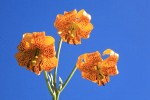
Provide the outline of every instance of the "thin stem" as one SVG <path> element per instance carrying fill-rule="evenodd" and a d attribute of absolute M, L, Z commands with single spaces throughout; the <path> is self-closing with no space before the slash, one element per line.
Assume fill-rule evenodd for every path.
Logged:
<path fill-rule="evenodd" d="M 60 93 L 61 92 L 57 91 L 56 96 L 51 99 L 53 100 L 59 100 Z"/>
<path fill-rule="evenodd" d="M 77 68 L 76 66 L 75 66 L 72 71 L 63 85 L 60 91 L 61 93 L 63 90 L 66 86 L 74 74 Z"/>
<path fill-rule="evenodd" d="M 45 71 L 44 70 L 44 75 L 48 89 L 50 93 L 54 98 L 55 96 L 51 87 L 48 80 L 47 72 Z"/>
<path fill-rule="evenodd" d="M 59 63 L 59 57 L 62 44 L 62 39 L 60 38 L 57 51 L 56 53 L 56 57 L 57 57 Z M 56 66 L 54 70 L 54 84 L 55 88 L 57 88 L 56 85 L 57 72 L 58 66 Z"/>
<path fill-rule="evenodd" d="M 58 92 L 56 96 L 56 100 L 59 100 L 60 92 Z"/>

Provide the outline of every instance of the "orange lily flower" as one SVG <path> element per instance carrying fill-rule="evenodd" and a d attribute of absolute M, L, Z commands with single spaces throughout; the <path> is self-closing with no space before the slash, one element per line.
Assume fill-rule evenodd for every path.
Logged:
<path fill-rule="evenodd" d="M 110 81 L 110 76 L 115 75 L 119 74 L 118 73 L 117 67 L 116 64 L 118 60 L 119 56 L 119 55 L 112 50 L 110 49 L 108 49 L 103 52 L 103 55 L 109 55 L 109 57 L 103 60 L 101 57 L 100 53 L 98 51 L 91 53 L 86 53 L 82 55 L 80 55 L 76 64 L 76 65 L 81 72 L 83 78 L 84 78 L 93 82 L 97 83 L 99 86 L 104 85 Z"/>
<path fill-rule="evenodd" d="M 89 35 L 93 28 L 93 25 L 90 23 L 91 17 L 85 10 L 80 10 L 78 13 L 76 10 L 75 8 L 75 10 L 68 12 L 64 12 L 64 15 L 60 14 L 58 14 L 54 23 L 54 25 L 58 31 L 58 33 L 64 42 L 68 42 L 67 43 L 76 45 L 77 44 L 81 44 L 81 38 L 89 38 Z"/>
<path fill-rule="evenodd" d="M 45 36 L 45 32 L 33 32 L 33 34 L 31 33 L 25 33 L 23 36 L 22 40 L 18 46 L 18 51 L 19 51 L 15 56 L 17 60 L 19 65 L 22 66 L 26 67 L 27 69 L 32 71 L 33 72 L 38 75 L 43 71 L 41 70 L 50 71 L 57 66 L 58 62 L 57 58 L 55 56 L 55 48 L 54 43 L 55 41 L 53 37 L 49 36 Z"/>

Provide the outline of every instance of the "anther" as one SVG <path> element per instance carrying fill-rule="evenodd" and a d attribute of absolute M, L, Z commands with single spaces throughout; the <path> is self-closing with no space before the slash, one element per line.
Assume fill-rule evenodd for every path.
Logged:
<path fill-rule="evenodd" d="M 39 56 L 35 56 L 36 60 L 38 57 Z"/>
<path fill-rule="evenodd" d="M 31 61 L 33 66 L 36 64 L 36 60 L 33 60 Z"/>

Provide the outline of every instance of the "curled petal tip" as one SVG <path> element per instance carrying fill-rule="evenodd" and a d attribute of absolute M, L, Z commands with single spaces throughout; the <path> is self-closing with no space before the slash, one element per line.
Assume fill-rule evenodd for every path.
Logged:
<path fill-rule="evenodd" d="M 63 33 L 59 31 L 58 34 L 59 34 Z"/>
<path fill-rule="evenodd" d="M 103 53 L 103 55 L 109 55 L 113 53 L 114 51 L 110 49 L 106 49 Z"/>
<path fill-rule="evenodd" d="M 91 15 L 90 15 L 85 11 L 84 10 L 83 15 L 89 18 L 90 21 L 91 19 Z"/>
<path fill-rule="evenodd" d="M 114 55 L 119 57 L 119 54 L 118 54 L 112 50 L 111 49 L 107 49 L 103 52 L 103 56 L 106 55 Z"/>

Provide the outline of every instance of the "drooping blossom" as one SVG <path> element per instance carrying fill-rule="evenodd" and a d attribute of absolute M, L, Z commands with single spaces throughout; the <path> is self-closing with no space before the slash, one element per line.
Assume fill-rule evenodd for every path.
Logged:
<path fill-rule="evenodd" d="M 68 42 L 67 43 L 76 45 L 77 44 L 81 44 L 81 38 L 89 38 L 89 36 L 93 28 L 93 26 L 90 21 L 91 20 L 91 16 L 83 9 L 78 12 L 77 12 L 76 8 L 75 10 L 68 12 L 64 12 L 64 15 L 60 14 L 58 14 L 54 23 L 54 25 L 58 31 L 58 33 L 64 42 Z"/>
<path fill-rule="evenodd" d="M 29 70 L 39 75 L 42 71 L 42 70 L 49 71 L 50 71 L 57 66 L 58 62 L 57 58 L 55 56 L 55 47 L 54 43 L 55 41 L 53 37 L 49 36 L 45 36 L 45 32 L 34 32 L 32 33 L 25 33 L 23 36 L 22 40 L 18 46 L 18 51 L 15 56 L 17 60 L 19 65 L 25 67 Z"/>
<path fill-rule="evenodd" d="M 103 52 L 103 56 L 105 55 L 109 55 L 109 57 L 105 59 L 102 59 L 102 58 L 99 52 L 98 51 L 91 53 L 86 53 L 79 56 L 76 65 L 81 72 L 83 78 L 84 78 L 93 82 L 97 83 L 99 86 L 104 85 L 110 81 L 110 76 L 117 75 L 118 73 L 117 65 L 116 65 L 118 61 L 119 55 L 112 50 L 110 49 L 108 49 Z"/>

